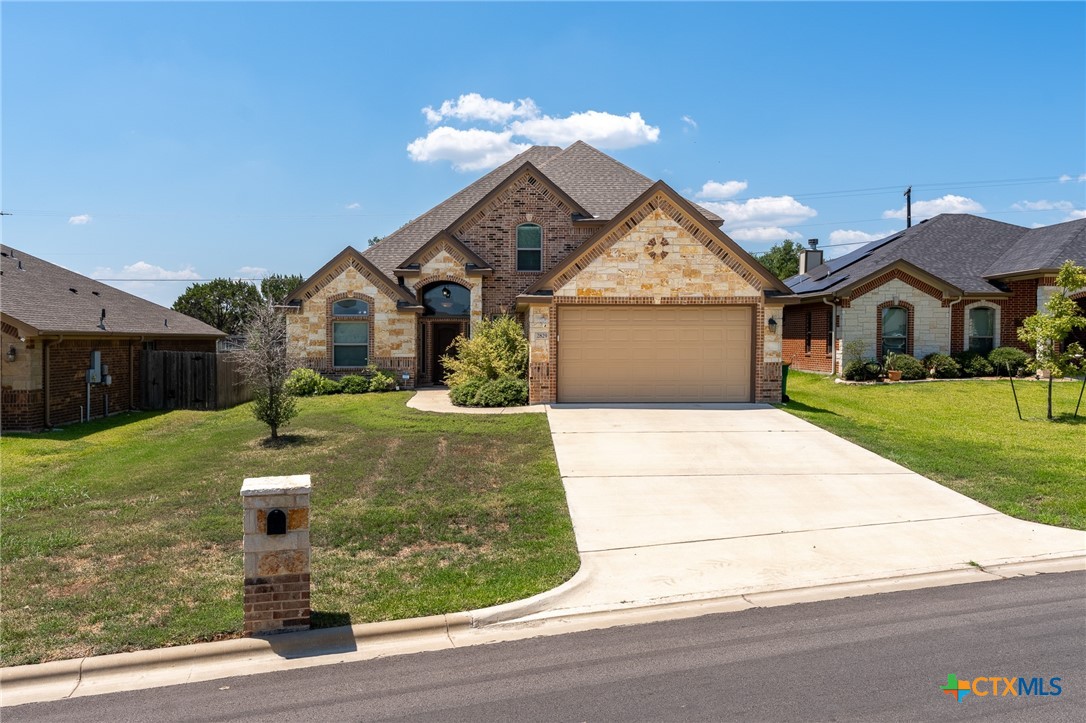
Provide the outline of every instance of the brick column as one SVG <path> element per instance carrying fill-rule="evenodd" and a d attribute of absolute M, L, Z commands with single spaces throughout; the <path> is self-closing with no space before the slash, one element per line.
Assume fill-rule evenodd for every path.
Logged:
<path fill-rule="evenodd" d="M 244 631 L 246 636 L 310 629 L 310 544 L 308 519 L 311 483 L 309 475 L 245 479 L 241 491 L 244 515 L 243 541 L 244 559 Z"/>

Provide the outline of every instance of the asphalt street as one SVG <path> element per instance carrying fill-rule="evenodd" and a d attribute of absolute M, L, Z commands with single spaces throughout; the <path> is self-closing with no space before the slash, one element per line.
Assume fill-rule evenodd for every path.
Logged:
<path fill-rule="evenodd" d="M 283 672 L 6 708 L 3 721 L 353 721 L 402 720 L 437 721 L 653 721 L 990 720 L 1059 722 L 1086 720 L 1086 573 L 1063 573 L 754 610 Z M 1043 679 L 1047 694 L 1004 695 L 1007 685 L 977 678 Z M 977 692 L 959 701 L 941 690 L 950 674 L 974 682 Z"/>

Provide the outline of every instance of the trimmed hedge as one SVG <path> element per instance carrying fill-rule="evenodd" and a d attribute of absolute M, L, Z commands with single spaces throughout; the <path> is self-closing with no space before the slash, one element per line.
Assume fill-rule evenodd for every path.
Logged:
<path fill-rule="evenodd" d="M 953 357 L 959 365 L 961 369 L 962 376 L 971 377 L 992 376 L 995 372 L 993 365 L 981 354 L 975 351 L 967 350 L 954 355 Z"/>
<path fill-rule="evenodd" d="M 1007 373 L 1009 365 L 1011 375 L 1020 376 L 1026 371 L 1028 362 L 1030 358 L 1027 353 L 1017 348 L 1003 346 L 993 349 L 988 356 L 989 362 L 993 365 L 996 374 L 1002 375 Z"/>
<path fill-rule="evenodd" d="M 508 377 L 502 377 L 497 379 L 487 380 L 477 378 L 467 380 L 450 389 L 450 398 L 454 405 L 461 406 L 484 407 L 498 407 L 521 406 L 528 403 L 528 385 L 525 380 Z"/>
<path fill-rule="evenodd" d="M 927 354 L 923 359 L 923 363 L 928 372 L 929 376 L 936 378 L 957 378 L 961 376 L 961 369 L 958 363 L 951 357 L 947 355 L 939 353 Z"/>

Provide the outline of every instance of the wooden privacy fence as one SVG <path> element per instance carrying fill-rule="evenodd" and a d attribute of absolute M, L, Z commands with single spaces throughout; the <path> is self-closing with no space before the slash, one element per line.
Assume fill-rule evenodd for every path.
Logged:
<path fill-rule="evenodd" d="M 141 399 L 143 409 L 224 409 L 252 399 L 251 391 L 241 376 L 237 361 L 229 355 L 207 352 L 143 351 L 141 361 Z"/>

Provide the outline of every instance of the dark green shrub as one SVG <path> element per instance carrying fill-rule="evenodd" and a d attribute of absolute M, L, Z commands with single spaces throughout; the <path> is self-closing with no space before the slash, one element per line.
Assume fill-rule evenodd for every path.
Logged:
<path fill-rule="evenodd" d="M 881 371 L 881 367 L 877 362 L 871 361 L 855 360 L 848 363 L 844 368 L 842 375 L 846 380 L 853 381 L 872 381 L 878 378 Z"/>
<path fill-rule="evenodd" d="M 971 350 L 967 350 L 952 356 L 961 368 L 962 375 L 966 377 L 974 377 L 991 376 L 995 373 L 994 368 L 990 362 L 980 353 Z"/>
<path fill-rule="evenodd" d="M 480 389 L 487 380 L 480 378 L 469 379 L 455 386 L 451 387 L 449 392 L 452 403 L 458 406 L 474 406 L 474 403 Z"/>
<path fill-rule="evenodd" d="M 503 316 L 490 319 L 484 319 L 476 324 L 471 337 L 461 336 L 455 340 L 455 352 L 442 358 L 447 371 L 446 382 L 451 389 L 471 379 L 525 378 L 527 374 L 529 347 L 522 325 L 515 317 Z"/>
<path fill-rule="evenodd" d="M 396 380 L 391 373 L 384 371 L 375 371 L 369 379 L 369 391 L 376 392 L 382 392 L 389 391 L 395 388 L 396 384 Z"/>
<path fill-rule="evenodd" d="M 525 380 L 508 377 L 504 377 L 494 380 L 489 380 L 482 384 L 477 392 L 473 406 L 486 407 L 499 407 L 518 406 L 527 404 L 528 398 L 528 385 Z"/>
<path fill-rule="evenodd" d="M 360 375 L 348 375 L 341 378 L 340 383 L 341 389 L 343 393 L 352 394 L 360 394 L 370 391 L 370 383 L 368 379 Z"/>
<path fill-rule="evenodd" d="M 947 355 L 939 353 L 927 354 L 923 359 L 923 363 L 929 375 L 934 378 L 958 378 L 961 374 L 961 370 L 958 364 L 954 359 Z"/>
<path fill-rule="evenodd" d="M 285 383 L 286 390 L 293 396 L 312 396 L 321 393 L 321 386 L 324 379 L 320 373 L 308 368 L 297 368 L 291 372 Z"/>
<path fill-rule="evenodd" d="M 894 367 L 898 370 L 902 372 L 902 379 L 907 380 L 916 380 L 926 378 L 927 374 L 925 367 L 920 361 L 911 355 L 903 354 L 897 354 L 894 358 Z"/>
<path fill-rule="evenodd" d="M 1018 348 L 1002 346 L 994 349 L 988 354 L 988 359 L 995 369 L 995 373 L 1000 375 L 1007 374 L 1009 366 L 1011 375 L 1020 376 L 1026 372 L 1030 356 Z"/>
<path fill-rule="evenodd" d="M 342 387 L 340 382 L 331 379 L 323 378 L 320 385 L 319 394 L 326 395 L 338 394 L 342 392 Z"/>

